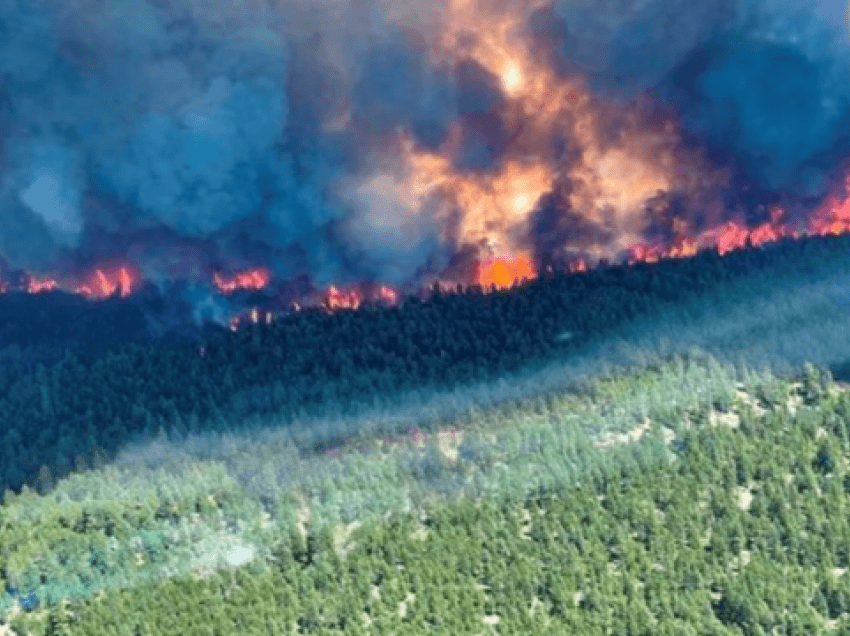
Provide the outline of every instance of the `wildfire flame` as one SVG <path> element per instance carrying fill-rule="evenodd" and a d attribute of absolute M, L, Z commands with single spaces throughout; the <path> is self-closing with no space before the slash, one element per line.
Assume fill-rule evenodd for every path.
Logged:
<path fill-rule="evenodd" d="M 809 223 L 809 231 L 816 234 L 840 234 L 850 231 L 850 193 L 850 171 L 844 178 L 841 189 L 829 195 L 822 206 Z"/>
<path fill-rule="evenodd" d="M 239 290 L 261 290 L 268 284 L 270 277 L 268 270 L 261 268 L 256 268 L 244 272 L 238 273 L 229 278 L 224 277 L 217 273 L 213 274 L 213 280 L 216 287 L 219 291 L 227 294 Z"/>
<path fill-rule="evenodd" d="M 349 308 L 356 309 L 362 302 L 362 298 L 360 292 L 355 289 L 347 291 L 340 291 L 335 286 L 331 285 L 326 294 L 324 304 L 328 309 Z"/>
<path fill-rule="evenodd" d="M 263 321 L 267 324 L 271 324 L 274 319 L 274 313 L 270 311 L 263 311 L 256 307 L 252 307 L 248 313 L 246 321 L 252 324 L 258 324 Z M 231 331 L 236 331 L 241 323 L 243 322 L 243 316 L 238 315 L 231 317 L 228 324 Z"/>
<path fill-rule="evenodd" d="M 90 298 L 98 298 L 107 297 L 118 291 L 123 298 L 131 294 L 138 278 L 130 266 L 124 265 L 111 275 L 102 268 L 98 268 L 89 276 L 88 281 L 80 284 L 63 285 L 54 277 L 38 277 L 34 275 L 27 275 L 26 288 L 27 293 L 38 293 L 46 291 L 61 290 L 83 295 Z M 9 285 L 5 285 L 2 291 L 7 291 Z"/>
<path fill-rule="evenodd" d="M 476 274 L 477 283 L 487 290 L 492 286 L 499 288 L 509 287 L 520 281 L 527 281 L 537 277 L 536 269 L 532 261 L 524 253 L 510 259 L 487 259 L 478 263 Z"/>
<path fill-rule="evenodd" d="M 38 293 L 44 291 L 51 291 L 58 288 L 58 283 L 55 279 L 49 278 L 41 280 L 34 276 L 30 276 L 27 282 L 27 288 L 29 293 Z"/>
<path fill-rule="evenodd" d="M 341 290 L 332 284 L 322 296 L 321 304 L 328 310 L 340 309 L 345 308 L 356 309 L 363 305 L 367 298 L 371 297 L 372 300 L 386 304 L 395 304 L 399 298 L 399 293 L 391 287 L 384 285 L 380 286 L 375 290 L 370 293 L 363 289 L 353 288 L 346 290 Z"/>
<path fill-rule="evenodd" d="M 512 134 L 493 169 L 460 170 L 456 162 L 468 135 L 484 130 L 492 121 L 486 116 L 470 116 L 452 129 L 438 149 L 419 148 L 411 131 L 399 130 L 394 142 L 401 160 L 399 173 L 371 175 L 372 182 L 412 210 L 420 210 L 427 200 L 439 199 L 436 213 L 444 241 L 476 248 L 477 261 L 464 280 L 452 283 L 479 284 L 485 291 L 512 286 L 539 276 L 533 257 L 527 252 L 529 223 L 542 197 L 564 183 L 568 207 L 590 225 L 604 229 L 599 238 L 589 238 L 579 246 L 584 256 L 573 258 L 567 268 L 573 272 L 588 271 L 594 258 L 612 259 L 625 252 L 630 263 L 689 257 L 704 249 L 716 249 L 721 255 L 749 244 L 757 246 L 786 237 L 798 238 L 799 230 L 786 222 L 787 213 L 780 205 L 769 209 L 769 220 L 749 229 L 742 220 L 721 220 L 722 212 L 702 195 L 728 183 L 729 173 L 710 166 L 699 152 L 683 146 L 673 120 L 651 120 L 636 106 L 605 102 L 592 93 L 581 76 L 563 77 L 531 50 L 519 34 L 527 16 L 498 9 L 485 10 L 472 0 L 449 0 L 447 29 L 436 36 L 433 62 L 451 67 L 474 62 L 499 82 L 504 100 L 492 116 Z M 140 279 L 133 266 L 125 263 L 116 269 L 100 265 L 82 282 L 67 283 L 53 277 L 27 275 L 25 287 L 29 294 L 61 289 L 92 297 L 131 294 Z M 660 194 L 685 194 L 686 205 L 706 214 L 710 227 L 696 233 L 682 218 L 671 219 L 675 237 L 666 243 L 646 243 L 644 237 L 654 217 L 651 202 Z M 361 308 L 369 299 L 386 304 L 397 304 L 402 292 L 386 285 L 375 288 L 362 285 L 342 290 L 333 284 L 311 300 L 329 311 Z M 850 172 L 840 188 L 828 196 L 807 224 L 808 234 L 850 233 Z M 272 277 L 268 269 L 260 266 L 228 276 L 214 272 L 211 284 L 220 294 L 266 289 Z M 275 313 L 255 306 L 229 322 L 232 330 L 244 323 L 273 322 Z M 342 128 L 350 123 L 351 113 L 343 113 L 329 126 Z M 553 141 L 569 139 L 569 153 Z M 453 290 L 447 279 L 439 279 L 438 287 Z M 0 293 L 10 290 L 9 282 L 0 280 Z M 540 2 L 531 2 L 527 11 L 540 7 Z"/>
<path fill-rule="evenodd" d="M 631 264 L 638 262 L 655 262 L 667 258 L 685 258 L 705 249 L 715 249 L 721 254 L 746 246 L 748 241 L 753 247 L 776 241 L 783 237 L 799 238 L 802 234 L 782 221 L 787 213 L 779 206 L 770 209 L 770 220 L 748 230 L 742 222 L 730 221 L 704 231 L 695 236 L 680 236 L 670 246 L 637 243 L 631 247 L 627 261 Z M 32 293 L 61 289 L 93 298 L 109 296 L 119 289 L 122 297 L 130 295 L 139 278 L 130 265 L 123 265 L 111 276 L 102 268 L 95 269 L 88 283 L 76 285 L 61 285 L 55 278 L 27 276 L 26 291 Z M 483 291 L 511 287 L 519 282 L 532 280 L 539 276 L 534 263 L 524 251 L 512 256 L 482 258 L 477 262 L 471 282 L 481 285 Z M 850 197 L 846 193 L 836 192 L 829 196 L 813 216 L 806 235 L 824 235 L 850 232 Z M 270 280 L 267 270 L 256 268 L 226 279 L 217 274 L 213 275 L 213 285 L 223 294 L 238 289 L 263 289 Z M 368 294 L 357 287 L 342 291 L 332 284 L 322 296 L 321 304 L 329 311 L 345 308 L 358 309 Z M 252 307 L 246 315 L 237 315 L 230 319 L 228 327 L 235 332 L 242 323 L 271 323 L 275 318 L 275 312 Z M 390 286 L 382 285 L 371 294 L 373 299 L 391 305 L 397 303 L 402 295 Z M 570 262 L 567 269 L 572 272 L 585 272 L 591 267 L 585 258 L 578 258 Z M 440 288 L 448 292 L 453 291 L 455 286 L 438 281 Z M 10 288 L 8 281 L 0 281 L 0 293 L 6 293 Z M 295 301 L 292 305 L 293 311 L 301 311 L 302 305 Z M 846 184 L 850 189 L 850 174 Z"/>
<path fill-rule="evenodd" d="M 458 172 L 452 162 L 462 144 L 464 132 L 457 126 L 437 151 L 418 149 L 409 133 L 402 131 L 399 136 L 399 148 L 405 167 L 406 201 L 415 208 L 436 192 L 462 212 L 458 228 L 452 227 L 454 239 L 460 244 L 479 246 L 485 258 L 515 258 L 523 250 L 517 239 L 523 235 L 541 196 L 552 191 L 554 183 L 564 179 L 570 183 L 569 206 L 595 225 L 614 230 L 614 243 L 583 246 L 587 252 L 610 258 L 638 243 L 652 220 L 645 204 L 660 193 L 688 193 L 697 201 L 699 193 L 728 181 L 727 172 L 709 167 L 700 153 L 683 148 L 673 121 L 647 122 L 640 119 L 636 108 L 604 103 L 592 95 L 581 77 L 563 78 L 529 52 L 517 34 L 525 19 L 521 13 L 488 13 L 469 0 L 452 0 L 448 30 L 439 37 L 437 58 L 447 65 L 473 61 L 499 79 L 506 101 L 500 108 L 499 119 L 513 133 L 508 150 L 493 172 Z M 569 138 L 576 157 L 564 157 L 551 140 Z M 611 137 L 612 121 L 618 122 L 616 135 Z"/>
<path fill-rule="evenodd" d="M 114 277 L 115 281 L 101 269 L 96 270 L 91 280 L 77 289 L 77 292 L 89 296 L 111 296 L 116 290 L 120 290 L 120 296 L 125 297 L 131 293 L 134 280 L 134 276 L 127 267 L 121 267 Z"/>
<path fill-rule="evenodd" d="M 387 303 L 394 304 L 398 301 L 399 295 L 397 291 L 390 287 L 386 286 L 381 286 L 379 290 L 379 299 Z"/>

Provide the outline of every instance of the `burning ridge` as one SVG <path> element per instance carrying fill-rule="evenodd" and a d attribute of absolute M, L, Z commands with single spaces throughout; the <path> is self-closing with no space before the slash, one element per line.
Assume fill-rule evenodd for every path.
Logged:
<path fill-rule="evenodd" d="M 230 325 L 251 310 L 234 300 L 237 289 L 266 292 L 279 310 L 299 305 L 356 306 L 368 300 L 391 303 L 434 285 L 507 285 L 554 267 L 581 269 L 601 261 L 654 260 L 801 234 L 847 231 L 846 160 L 850 127 L 844 6 L 823 1 L 814 13 L 807 5 L 737 0 L 621 0 L 487 3 L 458 0 L 359 2 L 132 0 L 125 2 L 21 0 L 0 7 L 0 278 L 4 288 L 34 292 L 58 288 L 92 297 L 130 295 L 149 281 L 161 287 L 187 280 L 196 322 L 208 318 Z"/>

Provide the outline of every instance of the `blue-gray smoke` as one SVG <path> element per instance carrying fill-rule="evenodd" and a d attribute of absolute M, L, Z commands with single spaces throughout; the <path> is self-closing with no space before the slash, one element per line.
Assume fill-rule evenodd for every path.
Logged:
<path fill-rule="evenodd" d="M 717 160 L 735 160 L 757 187 L 813 198 L 824 194 L 838 162 L 850 154 L 850 70 L 847 3 L 842 0 L 807 2 L 803 0 L 604 0 L 592 3 L 575 0 L 557 0 L 552 12 L 540 12 L 530 20 L 531 33 L 552 43 L 556 60 L 567 69 L 585 72 L 596 90 L 626 100 L 646 90 L 660 94 L 680 115 L 683 128 L 705 143 Z"/>
<path fill-rule="evenodd" d="M 399 129 L 408 131 L 422 148 L 437 148 L 457 122 L 466 130 L 454 162 L 459 170 L 487 170 L 504 158 L 512 136 L 499 115 L 504 101 L 497 79 L 467 59 L 453 67 L 437 66 L 426 56 L 445 13 L 444 0 L 408 2 L 385 0 L 4 0 L 0 5 L 0 263 L 40 274 L 82 270 L 104 258 L 128 257 L 148 279 L 169 279 L 182 272 L 209 281 L 209 271 L 265 265 L 278 280 L 308 276 L 317 287 L 368 280 L 402 286 L 443 268 L 459 246 L 445 244 L 429 209 L 411 210 L 392 185 L 398 165 L 391 142 Z M 529 12 L 529 43 L 547 41 L 555 65 L 588 75 L 595 90 L 624 100 L 652 90 L 678 110 L 684 128 L 706 143 L 719 161 L 737 161 L 757 186 L 806 194 L 823 194 L 830 171 L 848 147 L 847 13 L 823 2 L 812 26 L 798 19 L 807 6 L 737 0 L 559 0 L 547 11 Z M 824 24 L 840 17 L 839 35 L 825 33 Z"/>
<path fill-rule="evenodd" d="M 451 74 L 423 63 L 423 40 L 402 14 L 394 18 L 376 2 L 268 2 L 264 0 L 117 0 L 113 1 L 17 0 L 0 4 L 0 255 L 8 266 L 39 272 L 122 255 L 117 247 L 146 241 L 164 252 L 138 263 L 147 278 L 168 277 L 191 243 L 206 253 L 202 267 L 267 265 L 281 279 L 308 273 L 318 286 L 377 277 L 396 285 L 410 280 L 444 251 L 427 219 L 410 218 L 403 229 L 384 217 L 392 214 L 390 200 L 376 213 L 375 196 L 356 187 L 374 173 L 392 171 L 393 161 L 382 150 L 386 135 L 405 127 L 431 147 L 442 140 L 454 115 Z M 349 122 L 332 125 L 349 111 Z M 428 3 L 418 3 L 417 11 L 424 14 Z"/>

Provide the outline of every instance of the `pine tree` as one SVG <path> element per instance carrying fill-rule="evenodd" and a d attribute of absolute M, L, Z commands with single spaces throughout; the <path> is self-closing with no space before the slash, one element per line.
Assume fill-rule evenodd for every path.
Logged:
<path fill-rule="evenodd" d="M 64 607 L 56 607 L 50 611 L 47 621 L 45 632 L 45 636 L 73 636 L 73 632 L 71 622 Z"/>

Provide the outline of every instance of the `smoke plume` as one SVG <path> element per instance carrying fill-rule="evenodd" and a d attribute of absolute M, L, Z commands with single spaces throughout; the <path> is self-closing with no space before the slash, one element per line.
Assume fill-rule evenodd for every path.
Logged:
<path fill-rule="evenodd" d="M 7 267 L 39 273 L 76 273 L 104 259 L 128 259 L 150 280 L 186 278 L 208 282 L 212 272 L 264 266 L 280 281 L 306 277 L 318 288 L 367 280 L 403 287 L 439 274 L 472 248 L 496 253 L 530 246 L 539 261 L 578 232 L 587 251 L 622 250 L 641 238 L 651 224 L 645 203 L 660 193 L 685 199 L 684 214 L 692 214 L 728 182 L 718 176 L 729 167 L 742 172 L 758 188 L 810 197 L 824 195 L 850 140 L 846 21 L 829 28 L 840 12 L 826 2 L 807 24 L 806 7 L 738 0 L 557 0 L 553 6 L 435 0 L 414 3 L 372 0 L 75 0 L 10 0 L 0 5 L 0 256 Z M 667 127 L 639 105 L 648 99 L 674 118 Z M 537 236 L 542 218 L 560 233 Z"/>
<path fill-rule="evenodd" d="M 661 93 L 677 112 L 685 129 L 709 146 L 718 158 L 736 160 L 757 187 L 809 196 L 823 196 L 839 160 L 844 159 L 850 146 L 848 33 L 847 3 L 835 0 L 814 3 L 791 0 L 746 1 L 742 0 L 605 0 L 591 3 L 580 0 L 557 1 L 551 14 L 540 13 L 531 20 L 532 29 L 548 37 L 562 65 L 585 72 L 596 90 L 628 100 L 647 88 Z"/>

